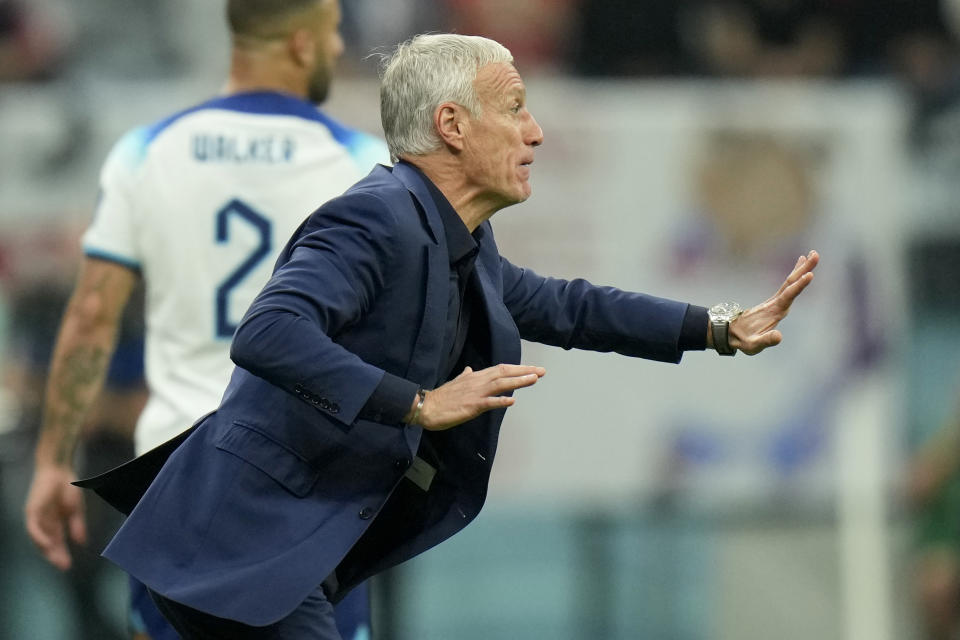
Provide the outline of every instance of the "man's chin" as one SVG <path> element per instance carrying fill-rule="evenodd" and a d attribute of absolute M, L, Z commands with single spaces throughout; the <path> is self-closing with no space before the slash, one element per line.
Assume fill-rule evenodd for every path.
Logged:
<path fill-rule="evenodd" d="M 526 190 L 521 191 L 515 195 L 510 198 L 511 202 L 510 204 L 513 205 L 522 203 L 529 199 L 531 195 L 531 191 L 528 187 Z"/>

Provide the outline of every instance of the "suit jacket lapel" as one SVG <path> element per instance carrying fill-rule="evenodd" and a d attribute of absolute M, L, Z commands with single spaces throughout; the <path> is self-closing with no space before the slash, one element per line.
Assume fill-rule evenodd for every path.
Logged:
<path fill-rule="evenodd" d="M 392 168 L 392 173 L 410 192 L 418 204 L 426 219 L 427 227 L 432 237 L 434 244 L 442 247 L 446 253 L 445 237 L 443 229 L 442 220 L 430 194 L 419 173 L 414 169 L 402 163 L 399 163 Z"/>
<path fill-rule="evenodd" d="M 425 265 L 425 309 L 414 347 L 412 359 L 405 375 L 407 379 L 426 386 L 432 385 L 437 378 L 441 359 L 443 333 L 448 301 L 448 282 L 449 260 L 441 218 L 422 178 L 414 169 L 400 163 L 392 168 L 392 175 L 401 182 L 411 194 L 413 207 L 421 218 L 433 242 L 426 245 Z"/>

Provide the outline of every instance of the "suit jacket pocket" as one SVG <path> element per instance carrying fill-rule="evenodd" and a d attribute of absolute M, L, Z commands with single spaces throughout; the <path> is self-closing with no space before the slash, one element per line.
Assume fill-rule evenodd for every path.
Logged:
<path fill-rule="evenodd" d="M 217 448 L 234 455 L 249 463 L 274 480 L 288 491 L 298 497 L 305 497 L 317 482 L 320 472 L 309 464 L 307 460 L 293 450 L 252 427 L 235 421 L 232 426 L 216 443 Z"/>

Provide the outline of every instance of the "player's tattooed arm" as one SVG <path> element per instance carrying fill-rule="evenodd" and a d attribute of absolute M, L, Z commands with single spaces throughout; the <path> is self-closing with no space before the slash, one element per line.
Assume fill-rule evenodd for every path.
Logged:
<path fill-rule="evenodd" d="M 75 478 L 73 459 L 82 424 L 101 389 L 114 348 L 123 311 L 137 277 L 134 271 L 118 264 L 86 257 L 82 265 L 77 283 L 61 324 L 47 382 L 42 430 L 35 454 L 34 474 L 24 507 L 24 522 L 30 538 L 48 561 L 63 571 L 71 567 L 72 557 L 67 540 L 84 545 L 86 537 L 82 490 L 70 484 Z"/>
<path fill-rule="evenodd" d="M 52 360 L 46 390 L 40 448 L 38 447 L 38 463 L 45 462 L 60 466 L 70 466 L 83 422 L 101 390 L 116 342 L 123 311 L 137 278 L 136 273 L 125 266 L 93 258 L 86 258 L 83 262 L 76 286 L 63 318 Z"/>

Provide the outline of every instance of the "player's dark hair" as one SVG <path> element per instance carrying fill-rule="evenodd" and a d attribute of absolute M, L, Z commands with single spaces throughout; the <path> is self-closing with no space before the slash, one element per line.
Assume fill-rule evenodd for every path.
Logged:
<path fill-rule="evenodd" d="M 321 0 L 228 0 L 226 9 L 228 23 L 232 34 L 243 36 L 260 37 L 274 35 L 274 26 L 276 21 L 314 5 Z"/>

